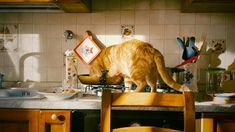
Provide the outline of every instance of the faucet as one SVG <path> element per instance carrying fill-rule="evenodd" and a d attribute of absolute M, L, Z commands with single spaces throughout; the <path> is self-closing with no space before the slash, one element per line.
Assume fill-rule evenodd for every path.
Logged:
<path fill-rule="evenodd" d="M 2 84 L 3 82 L 4 74 L 0 72 L 0 89 L 3 88 Z"/>

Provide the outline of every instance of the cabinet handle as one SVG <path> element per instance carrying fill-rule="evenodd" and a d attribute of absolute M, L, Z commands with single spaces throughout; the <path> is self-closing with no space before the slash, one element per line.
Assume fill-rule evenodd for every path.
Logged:
<path fill-rule="evenodd" d="M 52 120 L 56 120 L 58 116 L 56 114 L 52 114 L 51 117 Z"/>

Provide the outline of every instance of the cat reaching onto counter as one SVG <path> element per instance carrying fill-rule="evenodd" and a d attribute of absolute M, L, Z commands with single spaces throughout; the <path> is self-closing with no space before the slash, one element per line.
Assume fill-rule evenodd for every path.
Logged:
<path fill-rule="evenodd" d="M 112 77 L 118 75 L 124 76 L 125 87 L 130 87 L 133 81 L 137 86 L 134 92 L 139 92 L 143 91 L 148 84 L 151 88 L 151 93 L 156 91 L 158 75 L 160 75 L 163 80 L 169 87 L 173 88 L 178 91 L 188 91 L 189 89 L 187 86 L 179 84 L 172 79 L 167 72 L 165 66 L 164 58 L 162 54 L 158 50 L 154 48 L 148 43 L 138 40 L 134 39 L 122 43 L 118 45 L 113 45 L 106 48 L 102 50 L 102 51 L 92 63 L 91 63 L 89 71 L 91 76 L 101 76 L 103 70 L 108 70 L 108 76 Z"/>

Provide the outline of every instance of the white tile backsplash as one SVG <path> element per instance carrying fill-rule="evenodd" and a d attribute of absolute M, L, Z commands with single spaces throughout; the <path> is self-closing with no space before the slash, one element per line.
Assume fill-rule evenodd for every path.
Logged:
<path fill-rule="evenodd" d="M 20 39 L 22 37 L 28 37 L 32 38 L 33 36 L 33 25 L 31 24 L 19 24 L 19 35 Z"/>
<path fill-rule="evenodd" d="M 235 38 L 235 29 L 234 31 L 235 27 L 235 23 L 234 25 L 227 25 L 226 32 L 227 30 L 227 38 L 230 40 Z"/>
<path fill-rule="evenodd" d="M 46 52 L 51 54 L 56 53 L 61 53 L 62 51 L 62 43 L 61 38 L 55 38 L 57 37 L 53 38 L 48 38 L 47 41 L 47 45 Z"/>
<path fill-rule="evenodd" d="M 235 23 L 235 15 L 233 14 L 226 14 L 226 24 L 229 25 L 234 25 Z"/>
<path fill-rule="evenodd" d="M 79 13 L 81 14 L 77 14 L 77 23 L 78 25 L 83 24 L 91 24 L 91 17 L 90 13 Z"/>
<path fill-rule="evenodd" d="M 211 39 L 226 39 L 226 26 L 224 25 L 211 25 Z"/>
<path fill-rule="evenodd" d="M 47 44 L 47 39 L 43 37 L 38 36 L 40 35 L 34 35 L 36 36 L 32 38 L 33 40 L 33 44 L 32 42 L 33 48 L 33 52 L 39 53 L 43 52 L 41 53 L 46 52 Z"/>
<path fill-rule="evenodd" d="M 191 36 L 195 36 L 195 25 L 181 25 L 180 28 L 180 36 L 182 36 L 183 37 L 184 36 L 186 37 L 189 36 L 187 37 Z"/>
<path fill-rule="evenodd" d="M 76 25 L 77 23 L 77 14 L 75 13 L 65 13 L 61 15 L 61 20 L 62 24 L 66 24 L 69 25 L 67 24 Z"/>
<path fill-rule="evenodd" d="M 196 25 L 196 35 L 194 35 L 198 38 L 200 38 L 202 34 L 206 34 L 206 39 L 208 39 L 206 40 L 211 39 L 211 26 L 209 25 Z"/>
<path fill-rule="evenodd" d="M 108 11 L 107 13 L 106 11 L 106 16 L 104 17 L 106 17 L 105 21 L 106 19 L 106 24 L 120 24 L 120 19 L 121 21 L 120 17 L 121 19 L 120 15 L 120 11 Z"/>
<path fill-rule="evenodd" d="M 178 10 L 166 10 L 165 13 L 165 24 L 179 24 L 180 22 L 180 11 Z"/>
<path fill-rule="evenodd" d="M 212 14 L 211 17 L 211 24 L 221 24 L 225 25 L 226 23 L 226 15 L 222 14 Z"/>
<path fill-rule="evenodd" d="M 134 24 L 135 23 L 135 19 L 134 15 L 135 17 L 135 12 L 132 10 L 128 10 L 130 11 L 121 11 L 121 17 L 120 15 L 121 19 L 121 24 Z"/>
<path fill-rule="evenodd" d="M 179 25 L 165 25 L 165 33 L 164 31 L 165 35 L 164 34 L 165 38 L 166 39 L 176 39 L 179 35 Z"/>
<path fill-rule="evenodd" d="M 166 39 L 164 45 L 164 54 L 176 54 L 180 53 L 180 47 L 176 44 L 176 40 L 174 39 Z"/>
<path fill-rule="evenodd" d="M 18 22 L 21 24 L 32 24 L 33 22 L 33 13 L 20 13 L 16 16 L 18 16 Z"/>
<path fill-rule="evenodd" d="M 160 24 L 164 24 L 165 22 L 165 10 L 151 10 L 150 13 L 150 25 Z"/>
<path fill-rule="evenodd" d="M 174 67 L 178 65 L 179 63 L 179 54 L 164 54 L 164 58 L 166 67 Z"/>
<path fill-rule="evenodd" d="M 47 25 L 47 36 L 48 38 L 52 37 L 55 38 L 56 36 L 56 38 L 60 37 L 64 37 L 63 36 L 64 31 L 62 31 L 62 25 L 52 24 L 54 25 Z"/>
<path fill-rule="evenodd" d="M 135 13 L 135 24 L 149 24 L 149 18 L 150 20 L 149 15 L 149 10 L 136 10 Z"/>
<path fill-rule="evenodd" d="M 33 81 L 40 82 L 49 81 L 47 78 L 47 74 L 49 73 L 48 70 L 48 68 L 43 68 L 39 67 L 41 68 L 33 67 L 32 71 L 33 71 L 31 75 L 32 75 L 31 81 L 32 80 Z M 60 80 L 59 78 L 57 81 Z"/>
<path fill-rule="evenodd" d="M 62 83 L 62 68 L 60 67 L 49 67 L 47 73 L 47 80 L 50 81 L 61 81 Z"/>
<path fill-rule="evenodd" d="M 92 24 L 105 24 L 105 12 L 98 12 L 94 13 L 91 13 L 92 19 Z"/>
<path fill-rule="evenodd" d="M 36 37 L 40 39 L 41 38 L 47 37 L 48 26 L 43 24 L 33 24 L 33 37 Z"/>
<path fill-rule="evenodd" d="M 54 53 L 52 54 L 50 53 L 45 54 L 47 55 L 47 61 L 48 67 L 62 67 L 63 65 L 63 54 L 61 53 Z"/>
<path fill-rule="evenodd" d="M 149 25 L 136 25 L 135 28 L 135 35 L 142 36 L 144 37 L 140 37 L 140 40 L 147 41 L 149 41 Z"/>
<path fill-rule="evenodd" d="M 48 14 L 48 24 L 61 24 L 62 14 L 60 13 L 50 13 L 52 14 Z"/>
<path fill-rule="evenodd" d="M 35 53 L 35 54 L 31 56 L 32 60 L 32 64 L 35 70 L 36 67 L 38 69 L 47 68 L 48 64 L 48 55 L 45 53 L 38 53 L 40 54 Z"/>
<path fill-rule="evenodd" d="M 164 25 L 150 25 L 150 39 L 164 39 Z"/>
<path fill-rule="evenodd" d="M 18 51 L 21 53 L 28 53 L 33 51 L 33 41 L 32 37 L 20 37 L 19 40 L 20 46 L 18 47 Z"/>
<path fill-rule="evenodd" d="M 227 13 L 183 13 L 179 10 L 181 5 L 180 0 L 92 0 L 92 13 L 0 13 L 0 22 L 2 24 L 19 24 L 19 29 L 18 50 L 14 51 L 0 52 L 0 70 L 6 74 L 6 80 L 56 81 L 63 81 L 63 53 L 68 49 L 73 49 L 82 41 L 85 36 L 85 31 L 89 30 L 93 32 L 99 40 L 107 46 L 120 43 L 125 40 L 121 35 L 121 25 L 135 25 L 135 33 L 134 38 L 140 39 L 149 42 L 163 54 L 166 62 L 166 66 L 175 66 L 181 62 L 182 51 L 176 43 L 176 37 L 196 36 L 198 40 L 203 34 L 207 35 L 206 39 L 208 43 L 213 39 L 226 39 L 226 52 L 220 55 L 215 59 L 220 59 L 218 66 L 225 68 L 233 62 L 235 58 L 235 48 L 234 44 L 235 40 L 235 14 Z M 205 52 L 200 58 L 198 67 L 203 68 L 207 67 L 211 59 Z M 78 73 L 88 73 L 88 65 L 79 60 L 78 63 Z M 65 41 L 63 34 L 65 30 L 72 30 L 75 34 L 75 39 Z"/>
<path fill-rule="evenodd" d="M 210 17 L 210 14 L 204 13 L 197 13 L 196 16 L 196 24 L 210 24 L 210 19 L 211 21 Z"/>
<path fill-rule="evenodd" d="M 1 13 L 0 16 L 1 19 L 0 20 L 1 25 L 2 23 L 6 23 L 10 24 L 14 23 L 18 23 L 18 16 L 17 18 L 18 14 L 19 13 Z"/>
<path fill-rule="evenodd" d="M 158 50 L 163 54 L 164 54 L 164 40 L 162 39 L 150 39 L 150 41 L 149 41 L 152 46 Z"/>
<path fill-rule="evenodd" d="M 47 24 L 48 22 L 48 14 L 46 13 L 33 13 L 33 23 L 36 24 Z"/>
<path fill-rule="evenodd" d="M 196 22 L 196 17 L 195 13 L 181 13 L 180 16 L 180 24 L 184 25 L 185 24 L 195 24 Z"/>

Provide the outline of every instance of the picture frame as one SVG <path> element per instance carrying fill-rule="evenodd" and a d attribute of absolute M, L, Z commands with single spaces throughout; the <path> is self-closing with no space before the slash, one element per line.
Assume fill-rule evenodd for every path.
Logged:
<path fill-rule="evenodd" d="M 85 37 L 75 48 L 74 51 L 78 56 L 81 60 L 87 64 L 90 64 L 96 57 L 101 51 L 100 47 L 94 42 L 90 36 Z"/>

